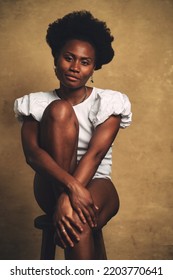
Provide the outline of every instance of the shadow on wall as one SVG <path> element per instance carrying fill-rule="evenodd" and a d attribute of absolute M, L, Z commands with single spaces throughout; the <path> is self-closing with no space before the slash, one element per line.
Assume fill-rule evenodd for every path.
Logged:
<path fill-rule="evenodd" d="M 14 81 L 9 80 L 10 86 L 5 85 L 0 102 L 1 111 L 0 116 L 1 120 L 0 125 L 1 142 L 0 149 L 0 188 L 1 192 L 0 199 L 0 238 L 1 242 L 0 249 L 0 259 L 39 259 L 40 244 L 41 238 L 41 234 L 38 230 L 34 229 L 33 222 L 34 218 L 41 212 L 35 201 L 33 193 L 32 180 L 34 173 L 26 164 L 21 145 L 20 134 L 20 125 L 14 117 L 13 106 L 15 98 L 30 91 L 29 86 L 24 82 L 25 78 L 22 74 L 22 68 L 18 73 L 18 83 L 21 86 L 12 85 Z M 4 85 L 8 79 L 3 80 Z M 32 77 L 30 80 L 32 86 Z"/>

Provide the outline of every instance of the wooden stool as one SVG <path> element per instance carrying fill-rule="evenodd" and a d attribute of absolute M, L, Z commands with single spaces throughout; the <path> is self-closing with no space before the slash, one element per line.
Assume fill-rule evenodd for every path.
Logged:
<path fill-rule="evenodd" d="M 56 246 L 54 240 L 54 234 L 55 232 L 52 220 L 49 216 L 45 215 L 42 215 L 35 218 L 34 223 L 35 228 L 43 230 L 42 231 L 42 235 L 41 250 L 40 259 L 43 260 L 54 260 L 55 258 L 55 252 Z"/>

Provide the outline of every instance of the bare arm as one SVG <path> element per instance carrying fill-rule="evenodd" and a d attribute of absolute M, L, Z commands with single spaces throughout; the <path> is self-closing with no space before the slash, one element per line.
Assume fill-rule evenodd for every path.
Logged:
<path fill-rule="evenodd" d="M 120 116 L 116 117 L 112 116 L 102 124 L 97 127 L 93 135 L 89 144 L 88 150 L 79 163 L 75 172 L 74 175 L 82 184 L 83 186 L 87 186 L 87 185 L 92 178 L 96 171 L 101 161 L 104 157 L 110 147 L 116 136 L 118 132 L 120 124 Z M 62 231 L 62 220 L 65 224 L 65 227 L 69 230 L 68 226 L 68 222 L 66 223 L 66 217 L 63 217 L 65 212 L 68 207 L 68 199 L 65 194 L 61 197 L 60 206 L 58 202 L 59 210 L 55 214 L 58 218 L 58 223 L 57 234 L 59 238 L 60 245 L 64 248 L 69 245 L 73 247 L 73 241 L 67 233 Z M 86 199 L 85 194 L 83 189 L 78 188 L 74 193 L 78 195 L 79 192 L 79 198 L 82 203 L 82 207 L 86 204 Z M 79 235 L 74 233 L 75 229 L 71 230 L 71 234 L 74 236 L 74 240 L 78 240 Z M 67 242 L 64 243 L 63 239 L 63 235 L 65 235 Z M 91 210 L 89 213 L 94 221 L 93 214 Z M 61 210 L 63 205 L 65 205 L 65 210 Z M 85 209 L 81 208 L 83 212 Z M 73 192 L 70 196 L 73 196 Z M 72 215 L 75 215 L 74 211 Z"/>
<path fill-rule="evenodd" d="M 102 159 L 105 155 L 114 140 L 119 128 L 120 118 L 112 116 L 102 124 L 97 127 L 94 134 L 91 139 L 87 153 L 83 157 L 78 166 L 73 176 L 72 176 L 57 164 L 50 155 L 39 146 L 39 123 L 31 117 L 25 118 L 22 128 L 22 140 L 23 148 L 27 163 L 37 172 L 44 176 L 47 175 L 52 176 L 56 180 L 62 182 L 66 187 L 66 191 L 69 194 L 72 205 L 77 212 L 82 221 L 86 222 L 85 217 L 90 225 L 94 227 L 95 221 L 95 214 L 94 214 L 97 209 L 87 189 L 84 188 L 87 184 L 92 178 L 98 167 Z"/>
<path fill-rule="evenodd" d="M 120 125 L 120 116 L 116 117 L 112 116 L 105 122 L 97 127 L 93 135 L 89 144 L 88 150 L 79 163 L 74 175 L 82 184 L 83 186 L 87 186 L 87 185 L 92 178 L 96 171 L 101 161 L 104 157 L 110 147 L 116 136 L 118 132 Z M 67 232 L 63 233 L 62 228 L 61 230 L 62 225 L 62 221 L 66 221 L 66 217 L 59 220 L 58 224 L 57 233 L 61 246 L 65 248 L 66 244 L 72 246 L 73 242 Z M 86 203 L 86 199 L 84 189 L 79 188 L 74 192 L 76 196 L 79 192 L 79 198 L 82 203 L 82 208 Z M 57 211 L 57 217 L 61 217 L 61 213 L 65 214 L 65 209 L 63 212 L 61 205 L 65 204 L 67 210 L 68 205 L 66 196 L 62 198 L 62 203 L 58 204 L 60 207 L 59 211 Z M 71 232 L 76 240 L 80 237 L 71 230 Z M 63 241 L 63 234 L 65 234 L 66 240 L 69 241 L 65 244 Z M 89 211 L 93 221 L 95 221 L 92 211 Z M 73 196 L 73 193 L 69 196 Z M 85 210 L 81 208 L 83 212 Z M 68 228 L 67 224 L 66 226 L 67 230 Z M 86 218 L 87 216 L 89 214 L 86 214 Z M 88 218 L 89 220 L 89 215 Z"/>
<path fill-rule="evenodd" d="M 57 164 L 51 156 L 39 146 L 39 123 L 31 117 L 26 117 L 24 120 L 21 131 L 22 143 L 26 161 L 34 170 L 42 175 L 48 174 L 65 185 L 70 188 L 70 187 L 74 182 L 74 176 L 84 187 L 91 180 L 97 169 L 101 161 L 104 157 L 110 147 L 116 136 L 118 132 L 120 124 L 120 117 L 111 116 L 103 123 L 97 127 L 89 143 L 88 150 L 79 163 L 75 172 L 72 176 Z"/>
<path fill-rule="evenodd" d="M 82 184 L 74 177 L 65 170 L 59 166 L 51 156 L 43 149 L 39 145 L 39 123 L 31 117 L 26 117 L 24 120 L 21 131 L 22 143 L 26 161 L 32 168 L 42 176 L 48 176 L 54 178 L 55 182 L 56 182 L 60 182 L 65 186 L 64 191 L 70 196 L 70 200 L 74 209 L 75 209 L 83 223 L 86 223 L 86 219 L 90 225 L 90 226 L 94 226 L 95 222 L 95 216 L 94 212 L 96 208 L 90 194 L 88 190 L 84 188 Z M 57 188 L 60 184 L 58 183 Z"/>
<path fill-rule="evenodd" d="M 80 161 L 73 175 L 81 184 L 82 186 L 86 187 L 92 178 L 101 162 L 104 157 L 109 149 L 117 134 L 119 130 L 120 124 L 120 116 L 110 116 L 106 121 L 98 126 L 95 131 L 90 141 L 87 151 Z M 76 197 L 79 202 L 80 200 L 79 207 L 83 213 L 85 213 L 85 217 L 89 220 L 91 215 L 93 221 L 95 221 L 96 210 L 98 210 L 97 206 L 94 205 L 94 201 L 91 205 L 88 205 L 88 202 L 86 198 L 86 195 L 83 189 L 79 188 L 75 189 L 75 186 L 69 189 L 74 189 L 68 193 L 71 201 L 75 201 Z M 88 212 L 86 212 L 87 208 Z"/>
<path fill-rule="evenodd" d="M 120 116 L 110 116 L 106 121 L 98 126 L 94 132 L 94 133 L 90 141 L 88 148 L 88 150 L 79 163 L 76 170 L 75 169 L 74 177 L 82 183 L 82 185 L 86 186 L 92 178 L 96 171 L 102 160 L 105 156 L 116 136 L 119 130 L 120 124 Z"/>

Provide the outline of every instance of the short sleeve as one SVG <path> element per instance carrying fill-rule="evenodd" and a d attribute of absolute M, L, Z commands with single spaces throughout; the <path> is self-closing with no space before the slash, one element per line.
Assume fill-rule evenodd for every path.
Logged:
<path fill-rule="evenodd" d="M 116 91 L 106 90 L 103 91 L 97 94 L 97 98 L 92 106 L 89 114 L 89 118 L 93 125 L 95 127 L 102 123 L 112 115 L 120 115 L 121 117 L 120 128 L 125 128 L 131 124 L 132 119 L 131 104 L 127 95 L 121 93 Z"/>
<path fill-rule="evenodd" d="M 15 115 L 18 120 L 22 122 L 23 120 L 23 116 L 31 116 L 38 121 L 40 121 L 42 117 L 44 111 L 48 104 L 50 103 L 48 97 L 47 99 L 45 95 L 43 92 L 39 92 L 37 93 L 33 93 L 24 96 L 15 100 L 14 105 L 14 109 Z"/>

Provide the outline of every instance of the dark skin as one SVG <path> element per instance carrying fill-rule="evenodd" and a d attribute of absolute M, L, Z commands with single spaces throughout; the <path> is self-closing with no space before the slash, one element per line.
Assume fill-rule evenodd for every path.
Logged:
<path fill-rule="evenodd" d="M 56 75 L 60 82 L 60 86 L 58 93 L 62 100 L 53 101 L 46 109 L 40 124 L 31 117 L 25 117 L 22 128 L 22 139 L 23 147 L 27 162 L 36 172 L 34 187 L 36 198 L 41 208 L 48 214 L 53 216 L 54 224 L 56 228 L 56 236 L 58 245 L 65 249 L 65 259 L 106 259 L 106 256 L 102 234 L 102 227 L 117 213 L 119 206 L 119 198 L 111 180 L 107 179 L 92 179 L 98 167 L 114 140 L 118 132 L 120 124 L 120 116 L 110 116 L 105 122 L 101 124 L 95 129 L 88 145 L 88 150 L 77 165 L 76 159 L 79 127 L 77 118 L 72 106 L 80 103 L 84 95 L 86 99 L 91 93 L 92 89 L 87 87 L 87 96 L 86 93 L 85 84 L 93 73 L 95 64 L 95 51 L 92 45 L 88 42 L 74 39 L 67 42 L 62 49 L 56 63 Z"/>

